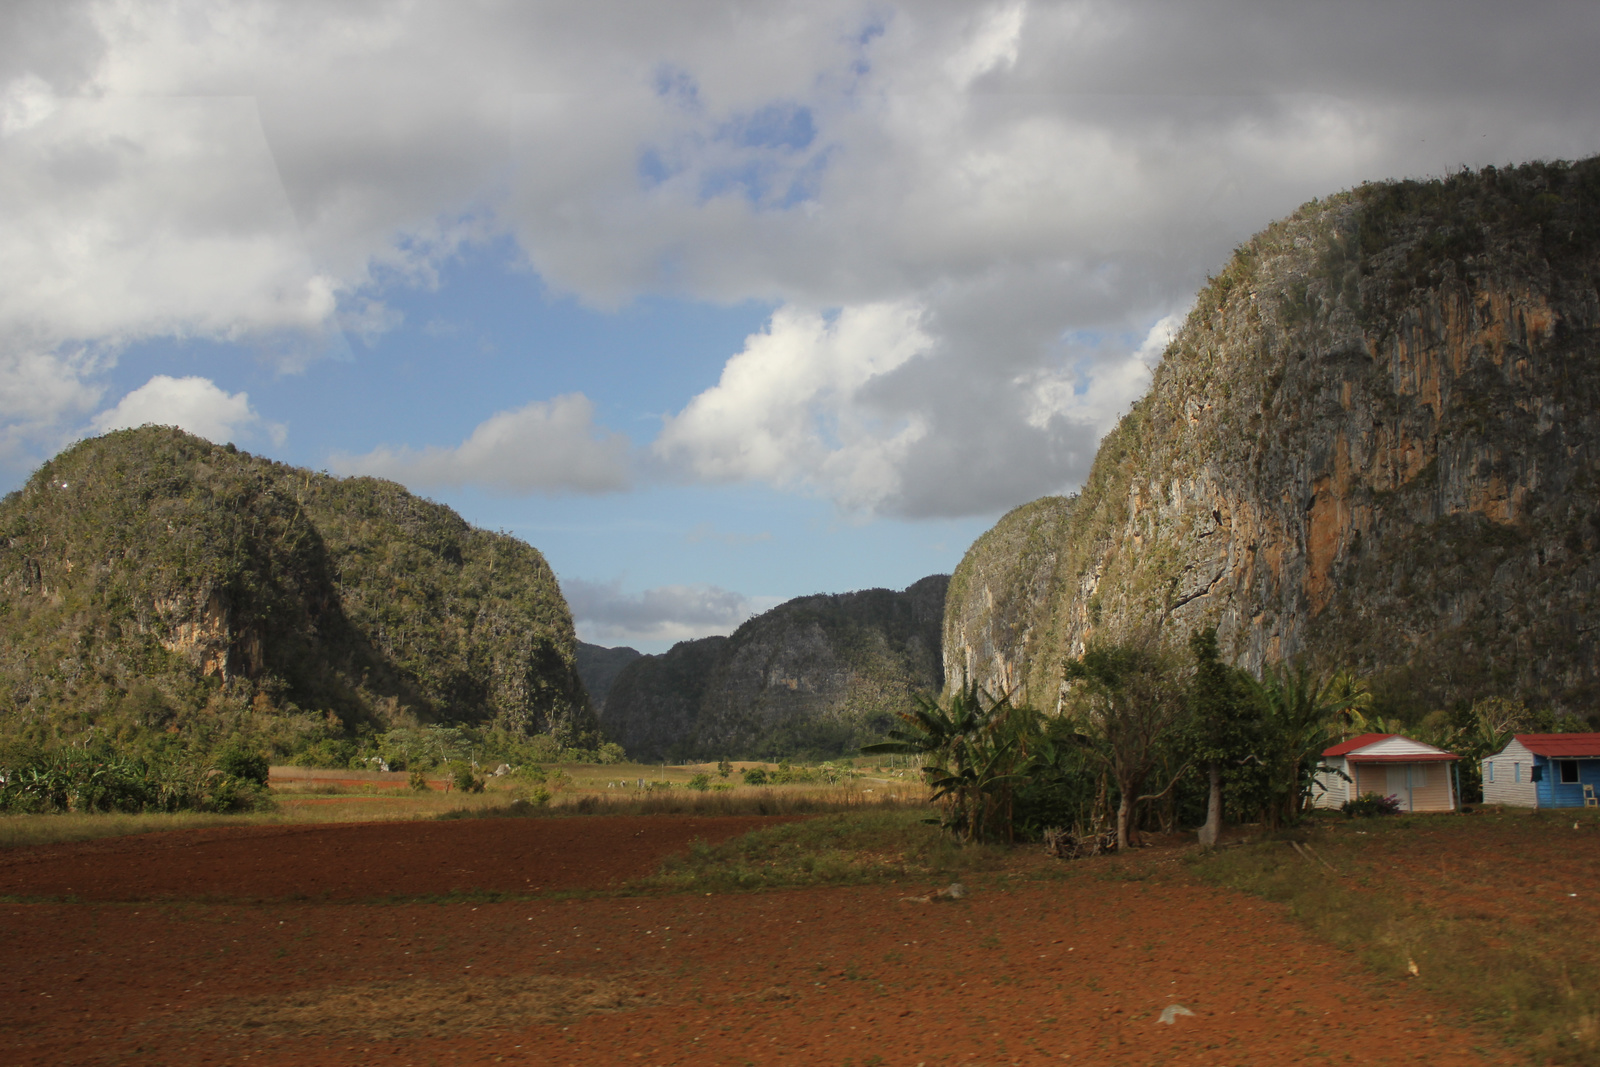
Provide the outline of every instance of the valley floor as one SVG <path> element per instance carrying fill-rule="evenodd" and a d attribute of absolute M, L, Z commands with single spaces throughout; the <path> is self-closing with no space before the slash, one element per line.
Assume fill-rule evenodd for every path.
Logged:
<path fill-rule="evenodd" d="M 612 1064 L 1186 1064 L 1518 1062 L 1499 1038 L 1462 1022 L 1443 1001 L 1404 981 L 1376 977 L 1293 921 L 1283 906 L 1198 881 L 1173 847 L 1065 865 L 1023 851 L 1004 869 L 967 874 L 964 900 L 921 902 L 939 883 L 924 881 L 728 894 L 618 890 L 697 838 L 714 843 L 773 820 L 602 817 L 205 829 L 8 850 L 0 859 L 0 1061 L 9 1064 Z M 1169 1004 L 1191 1011 L 1158 1021 Z"/>

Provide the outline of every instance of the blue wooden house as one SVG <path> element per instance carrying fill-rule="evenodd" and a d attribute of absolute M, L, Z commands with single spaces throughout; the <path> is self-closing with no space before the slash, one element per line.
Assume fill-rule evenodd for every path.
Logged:
<path fill-rule="evenodd" d="M 1564 734 L 1517 734 L 1502 751 L 1482 761 L 1484 803 L 1538 808 L 1600 807 L 1600 733 L 1568 733 Z"/>

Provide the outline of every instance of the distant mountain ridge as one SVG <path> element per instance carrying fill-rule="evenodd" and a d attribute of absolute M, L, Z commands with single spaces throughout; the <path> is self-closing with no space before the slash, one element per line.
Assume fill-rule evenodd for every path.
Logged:
<path fill-rule="evenodd" d="M 595 723 L 577 675 L 572 620 L 553 573 L 539 551 L 514 538 L 473 528 L 448 508 L 420 499 L 394 483 L 368 478 L 339 479 L 267 460 L 168 428 L 145 427 L 83 441 L 49 461 L 0 504 L 0 732 L 41 738 L 89 729 L 130 742 L 175 733 L 205 739 L 242 736 L 281 746 L 306 733 L 323 735 L 445 721 L 572 737 L 594 733 Z"/>
<path fill-rule="evenodd" d="M 604 732 L 636 758 L 750 758 L 789 755 L 830 756 L 852 750 L 892 725 L 895 713 L 913 707 L 915 692 L 937 693 L 941 685 L 940 633 L 948 575 L 925 577 L 902 591 L 879 589 L 796 598 L 745 622 L 732 635 L 682 642 L 663 654 L 639 657 L 627 665 L 611 684 L 599 717 Z"/>
<path fill-rule="evenodd" d="M 618 675 L 631 663 L 643 654 L 628 646 L 610 647 L 599 646 L 579 641 L 576 645 L 576 668 L 596 714 L 602 713 L 609 692 Z"/>

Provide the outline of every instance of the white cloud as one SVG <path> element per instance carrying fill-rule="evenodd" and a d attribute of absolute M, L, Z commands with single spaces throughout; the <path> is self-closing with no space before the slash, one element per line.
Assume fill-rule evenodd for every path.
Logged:
<path fill-rule="evenodd" d="M 972 513 L 1069 485 L 1084 472 L 1096 436 L 1140 381 L 1140 340 L 1153 322 L 1176 312 L 1236 243 L 1306 199 L 1372 178 L 1445 173 L 1461 165 L 1589 154 L 1600 144 L 1600 84 L 1586 75 L 1600 32 L 1594 5 L 1434 2 L 1363 6 L 1221 3 L 809 0 L 736 7 L 709 0 L 654 5 L 568 0 L 519 5 L 174 1 L 158 5 L 87 1 L 33 5 L 0 40 L 0 406 L 10 381 L 48 379 L 29 411 L 0 414 L 7 440 L 47 441 L 88 408 L 120 346 L 148 337 L 295 338 L 269 346 L 299 366 L 342 328 L 367 337 L 398 325 L 385 294 L 396 285 L 428 284 L 464 242 L 510 234 L 544 281 L 593 305 L 618 306 L 643 293 L 780 305 L 765 340 L 732 355 L 722 380 L 669 419 L 656 453 L 682 475 L 712 480 L 757 479 L 826 495 L 847 509 L 912 515 Z M 426 451 L 383 456 L 432 464 L 433 477 L 538 486 L 484 456 Z M 874 321 L 895 335 L 882 357 L 848 345 L 848 330 Z"/>
<path fill-rule="evenodd" d="M 97 433 L 152 424 L 176 426 L 188 432 L 220 444 L 240 440 L 263 430 L 278 446 L 283 443 L 286 431 L 282 425 L 265 422 L 251 406 L 246 392 L 230 394 L 204 377 L 174 378 L 158 374 L 142 386 L 125 395 L 116 406 L 97 414 L 90 422 Z"/>
<path fill-rule="evenodd" d="M 501 492 L 516 493 L 535 491 L 599 493 L 623 489 L 629 484 L 627 439 L 598 428 L 593 421 L 593 404 L 582 394 L 571 394 L 496 414 L 476 427 L 469 437 L 455 448 L 428 447 L 423 449 L 381 447 L 362 456 L 334 455 L 329 467 L 341 474 L 367 474 L 394 479 L 410 486 L 434 488 L 474 485 Z"/>
<path fill-rule="evenodd" d="M 753 615 L 778 604 L 777 598 L 751 597 L 710 585 L 662 586 L 634 594 L 624 594 L 620 581 L 601 583 L 569 579 L 561 582 L 562 590 L 572 612 L 580 640 L 605 646 L 627 645 L 664 647 L 678 641 L 728 634 Z"/>
<path fill-rule="evenodd" d="M 790 306 L 775 313 L 766 332 L 748 337 L 744 350 L 728 362 L 717 385 L 694 398 L 682 412 L 667 419 L 654 446 L 655 455 L 675 470 L 704 481 L 764 480 L 777 485 L 805 485 L 834 497 L 847 507 L 868 509 L 895 491 L 898 461 L 926 432 L 920 421 L 898 419 L 872 402 L 872 384 L 927 349 L 931 340 L 921 327 L 922 310 L 913 304 L 885 304 L 845 308 L 832 317 Z"/>

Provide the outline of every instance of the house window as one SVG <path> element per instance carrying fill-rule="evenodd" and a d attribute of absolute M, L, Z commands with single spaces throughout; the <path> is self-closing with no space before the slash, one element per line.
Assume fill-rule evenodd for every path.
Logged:
<path fill-rule="evenodd" d="M 1521 767 L 1520 763 L 1513 763 L 1514 776 L 1513 781 L 1519 783 L 1521 782 Z"/>
<path fill-rule="evenodd" d="M 1559 772 L 1558 779 L 1561 784 L 1579 784 L 1578 764 L 1575 760 L 1557 761 Z"/>
<path fill-rule="evenodd" d="M 1490 761 L 1485 764 L 1487 772 L 1487 781 L 1492 784 L 1495 781 L 1494 776 L 1494 762 Z"/>

